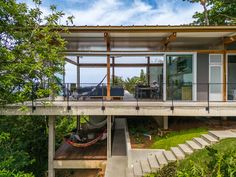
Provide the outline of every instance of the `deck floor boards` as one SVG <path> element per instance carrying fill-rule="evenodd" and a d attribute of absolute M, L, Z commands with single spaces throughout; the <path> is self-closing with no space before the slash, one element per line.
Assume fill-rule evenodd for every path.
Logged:
<path fill-rule="evenodd" d="M 54 159 L 57 160 L 106 160 L 107 158 L 107 145 L 106 140 L 102 141 L 101 141 L 91 146 L 84 148 L 80 148 L 74 147 L 64 142 L 61 145 L 56 152 L 55 155 Z"/>

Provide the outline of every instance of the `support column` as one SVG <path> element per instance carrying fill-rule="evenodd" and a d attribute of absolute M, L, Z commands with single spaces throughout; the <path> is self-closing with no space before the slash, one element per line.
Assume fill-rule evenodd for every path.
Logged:
<path fill-rule="evenodd" d="M 223 121 L 227 121 L 228 120 L 226 116 L 225 116 L 221 118 Z"/>
<path fill-rule="evenodd" d="M 111 146 L 111 135 L 112 137 L 111 133 L 112 135 L 111 128 L 111 116 L 109 116 L 111 115 L 107 116 L 107 157 L 110 158 L 112 154 L 111 149 L 112 149 Z"/>
<path fill-rule="evenodd" d="M 162 129 L 167 130 L 168 128 L 168 116 L 156 116 L 158 117 L 154 117 L 154 119 L 157 123 Z"/>
<path fill-rule="evenodd" d="M 168 129 L 168 116 L 164 116 L 163 119 L 163 129 L 166 130 Z"/>
<path fill-rule="evenodd" d="M 53 164 L 55 152 L 55 116 L 49 116 L 48 123 L 49 130 L 48 133 L 48 177 L 55 177 L 55 172 Z"/>

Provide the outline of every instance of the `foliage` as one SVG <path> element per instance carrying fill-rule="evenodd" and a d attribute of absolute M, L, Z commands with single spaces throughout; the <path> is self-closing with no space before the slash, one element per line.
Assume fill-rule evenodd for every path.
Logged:
<path fill-rule="evenodd" d="M 114 85 L 121 86 L 123 86 L 125 90 L 129 91 L 130 93 L 134 93 L 135 89 L 135 86 L 139 84 L 144 85 L 148 84 L 147 83 L 147 78 L 145 73 L 143 69 L 142 69 L 140 73 L 140 76 L 136 76 L 123 80 L 122 77 L 115 76 L 114 83 Z"/>
<path fill-rule="evenodd" d="M 168 134 L 163 137 L 155 137 L 154 143 L 152 144 L 151 148 L 164 149 L 169 149 L 171 147 L 177 146 L 177 145 L 185 142 L 186 140 L 190 140 L 195 137 L 199 137 L 202 134 L 207 133 L 207 129 L 205 128 L 196 128 L 194 129 L 184 130 L 177 132 L 172 132 Z"/>
<path fill-rule="evenodd" d="M 192 154 L 185 159 L 181 161 L 180 162 L 178 168 L 178 175 L 182 177 L 192 176 L 195 174 L 199 174 L 196 176 L 203 176 L 232 177 L 236 175 L 236 165 L 235 167 L 236 159 L 236 150 L 235 148 L 236 144 L 236 140 L 234 139 L 227 139 L 225 140 L 221 140 L 221 142 L 214 145 L 210 148 L 203 149 L 196 152 Z"/>
<path fill-rule="evenodd" d="M 178 171 L 177 172 L 176 176 L 179 177 L 198 177 L 205 176 L 205 173 L 203 168 L 197 164 L 196 164 L 192 161 L 190 159 L 189 164 L 189 168 L 186 168 L 182 170 Z"/>
<path fill-rule="evenodd" d="M 211 147 L 199 150 L 188 156 L 185 159 L 178 162 L 171 163 L 164 167 L 158 172 L 147 175 L 147 177 L 164 177 L 168 176 L 173 177 L 208 177 L 206 176 L 213 177 L 232 177 L 236 176 L 236 165 L 235 167 L 236 159 L 236 148 L 235 150 L 236 143 L 236 139 L 226 139 L 216 144 Z"/>
<path fill-rule="evenodd" d="M 209 20 L 209 24 L 212 25 L 218 25 L 231 24 L 235 24 L 236 22 L 236 10 L 235 12 L 236 6 L 236 1 L 232 0 L 206 0 L 207 15 Z M 195 19 L 197 19 L 192 23 L 195 24 L 200 25 L 204 25 L 206 24 L 205 19 L 205 13 L 203 12 L 196 12 L 193 17 Z M 183 1 L 188 1 L 192 3 L 199 3 L 204 0 L 185 0 Z"/>
<path fill-rule="evenodd" d="M 65 116 L 61 117 L 60 116 L 57 120 L 56 118 L 56 128 L 55 126 L 56 132 L 56 149 L 60 145 L 62 141 L 64 136 L 67 134 L 69 134 L 75 127 L 76 129 L 76 123 L 77 125 L 76 119 L 77 121 L 76 116 L 72 116 L 68 117 L 69 116 Z"/>
<path fill-rule="evenodd" d="M 43 17 L 40 9 L 41 1 L 39 0 L 34 0 L 35 8 L 31 8 L 29 9 L 25 3 L 18 3 L 14 0 L 1 0 L 0 3 L 0 68 L 0 100 L 5 100 L 9 102 L 22 102 L 30 99 L 33 97 L 40 97 L 47 96 L 54 93 L 55 91 L 59 89 L 55 82 L 53 82 L 56 78 L 56 74 L 61 74 L 63 71 L 64 61 L 64 57 L 61 52 L 65 49 L 65 41 L 61 38 L 59 29 L 64 30 L 58 22 L 65 14 L 61 11 L 57 11 L 55 6 L 51 6 L 51 13 L 47 16 Z M 44 86 L 42 83 L 48 83 Z M 33 96 L 32 92 L 36 92 Z M 36 83 L 41 83 L 38 86 Z"/>
<path fill-rule="evenodd" d="M 40 8 L 41 0 L 33 0 L 36 8 L 28 8 L 25 3 L 19 3 L 14 0 L 1 0 L 0 3 L 0 94 L 1 103 L 22 102 L 32 99 L 48 96 L 55 93 L 59 89 L 54 81 L 59 79 L 55 76 L 63 73 L 64 61 L 64 55 L 60 52 L 65 49 L 66 42 L 61 38 L 60 34 L 61 30 L 68 31 L 59 24 L 59 20 L 65 15 L 62 11 L 58 11 L 54 5 L 50 6 L 51 13 L 44 17 Z M 0 121 L 0 164 L 1 176 L 43 176 L 47 168 L 47 135 L 48 131 L 47 124 L 47 118 L 43 116 L 36 116 L 32 117 L 28 116 L 15 116 L 9 117 L 1 116 Z M 69 17 L 67 22 L 72 21 L 73 17 Z M 25 111 L 27 107 L 22 107 L 21 110 Z M 25 172 L 30 174 L 23 174 Z M 30 172 L 34 173 L 31 175 Z"/>
<path fill-rule="evenodd" d="M 172 162 L 162 168 L 158 173 L 152 173 L 145 176 L 146 177 L 168 177 L 166 176 L 171 177 L 175 177 L 176 175 L 177 166 L 177 162 Z"/>
<path fill-rule="evenodd" d="M 0 177 L 33 177 L 35 176 L 31 173 L 16 172 L 15 171 L 1 170 L 0 168 Z"/>
<path fill-rule="evenodd" d="M 35 117 L 27 116 L 1 116 L 0 119 L 0 170 L 4 170 L 13 172 L 17 174 L 19 172 L 25 172 L 29 173 L 32 172 L 36 176 L 44 176 L 44 172 L 46 171 L 47 167 L 47 118 L 43 116 L 33 116 Z"/>

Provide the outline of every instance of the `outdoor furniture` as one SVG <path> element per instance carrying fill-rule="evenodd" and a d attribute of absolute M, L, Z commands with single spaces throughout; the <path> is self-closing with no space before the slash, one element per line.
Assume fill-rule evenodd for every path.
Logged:
<path fill-rule="evenodd" d="M 87 97 L 90 98 L 99 98 L 107 96 L 107 87 L 105 86 L 94 87 L 90 86 L 91 87 L 82 87 L 78 88 L 77 92 L 79 96 L 79 97 L 83 97 L 83 99 Z M 122 98 L 124 95 L 124 89 L 123 87 L 115 86 L 111 86 L 111 93 L 110 91 L 111 97 L 117 97 Z"/>
<path fill-rule="evenodd" d="M 160 88 L 158 87 L 142 86 L 136 86 L 135 89 L 135 98 L 144 99 L 160 99 Z"/>

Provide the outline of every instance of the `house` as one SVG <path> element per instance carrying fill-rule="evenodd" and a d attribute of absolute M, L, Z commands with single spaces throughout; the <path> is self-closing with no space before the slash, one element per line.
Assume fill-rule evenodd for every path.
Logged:
<path fill-rule="evenodd" d="M 69 33 L 61 33 L 62 37 L 68 42 L 66 51 L 63 51 L 66 57 L 66 61 L 76 66 L 77 81 L 73 84 L 69 84 L 63 83 L 65 88 L 64 92 L 73 91 L 77 93 L 73 98 L 68 93 L 64 93 L 65 99 L 52 100 L 52 105 L 48 106 L 42 105 L 34 99 L 34 104 L 28 104 L 29 108 L 33 107 L 32 111 L 22 112 L 19 109 L 19 105 L 8 105 L 0 109 L 2 115 L 49 115 L 49 177 L 55 177 L 54 169 L 89 168 L 100 168 L 102 163 L 108 159 L 106 158 L 89 159 L 89 165 L 86 159 L 72 159 L 68 160 L 55 159 L 55 133 L 54 129 L 55 123 L 55 117 L 58 115 L 76 115 L 107 116 L 107 149 L 106 154 L 109 159 L 112 155 L 111 148 L 111 121 L 113 116 L 163 116 L 163 127 L 168 128 L 168 116 L 205 116 L 210 117 L 219 116 L 224 117 L 236 115 L 235 103 L 236 95 L 236 26 L 68 26 Z M 147 72 L 147 86 L 137 85 L 135 91 L 135 95 L 126 98 L 121 87 L 114 86 L 115 72 L 118 67 L 128 68 L 131 67 L 145 67 Z M 104 82 L 98 83 L 88 88 L 83 86 L 81 82 L 80 71 L 83 68 L 104 68 L 106 71 L 105 81 L 101 78 Z M 84 62 L 86 58 L 98 59 L 93 62 Z M 155 89 L 150 86 L 155 81 L 159 87 Z M 121 56 L 126 59 L 122 62 L 117 62 Z M 143 58 L 142 63 L 136 58 Z M 94 88 L 100 91 L 94 92 Z M 82 88 L 86 90 L 80 92 Z"/>

